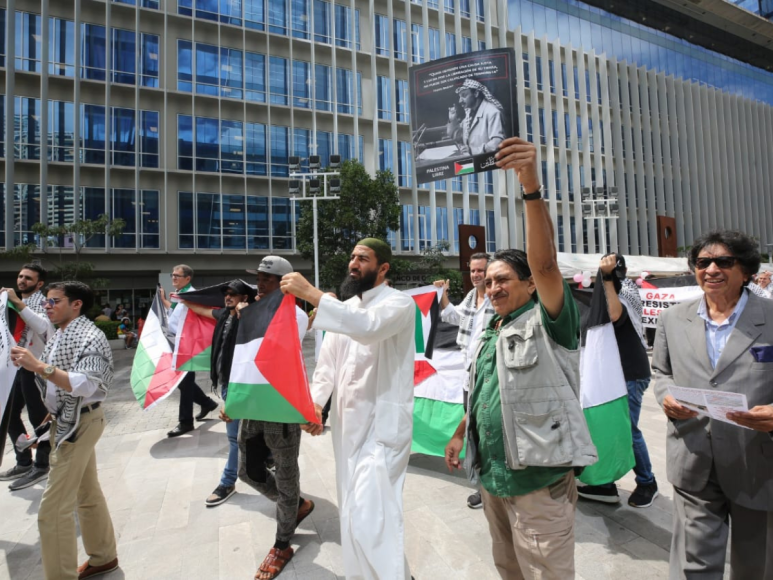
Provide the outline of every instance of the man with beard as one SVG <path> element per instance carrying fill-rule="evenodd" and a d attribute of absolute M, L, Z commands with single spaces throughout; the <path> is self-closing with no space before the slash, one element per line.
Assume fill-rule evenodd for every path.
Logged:
<path fill-rule="evenodd" d="M 213 309 L 189 302 L 182 301 L 188 308 L 201 316 L 217 320 L 213 333 L 210 366 L 210 374 L 213 391 L 220 387 L 222 400 L 226 400 L 232 361 L 239 323 L 239 318 L 236 308 L 238 304 L 248 305 L 255 301 L 256 290 L 240 280 L 235 279 L 223 287 L 225 309 Z M 227 501 L 235 492 L 235 484 L 238 473 L 238 446 L 239 420 L 231 420 L 221 408 L 220 419 L 226 422 L 226 431 L 229 444 L 229 455 L 219 484 L 205 501 L 207 507 L 214 507 Z"/>
<path fill-rule="evenodd" d="M 167 433 L 168 437 L 176 437 L 192 431 L 194 427 L 194 418 L 193 413 L 194 403 L 200 405 L 201 411 L 195 418 L 200 421 L 217 408 L 219 404 L 205 394 L 195 380 L 195 372 L 188 372 L 178 386 L 180 394 L 178 425 L 172 430 Z M 183 264 L 174 267 L 171 275 L 173 287 L 178 294 L 195 290 L 191 283 L 194 272 L 192 268 Z M 168 326 L 171 333 L 176 334 L 180 330 L 178 326 L 186 310 L 185 306 L 167 299 L 163 288 L 159 288 L 161 299 L 168 311 Z M 117 305 L 116 310 L 117 312 L 122 305 Z"/>
<path fill-rule="evenodd" d="M 47 340 L 54 330 L 46 314 L 43 306 L 45 299 L 40 290 L 45 285 L 47 274 L 43 268 L 36 264 L 25 264 L 17 276 L 18 295 L 13 289 L 4 288 L 0 291 L 8 293 L 8 301 L 18 312 L 25 324 L 22 334 L 18 341 L 18 346 L 29 349 L 35 357 L 40 357 Z M 12 389 L 11 399 L 12 403 L 6 410 L 8 417 L 8 432 L 13 443 L 26 432 L 22 417 L 22 408 L 26 405 L 30 424 L 34 427 L 38 427 L 46 420 L 48 413 L 36 383 L 34 372 L 21 368 L 17 372 Z M 14 481 L 8 486 L 11 491 L 27 488 L 48 477 L 49 466 L 50 442 L 44 441 L 38 444 L 33 465 L 32 453 L 30 447 L 21 452 L 16 449 L 16 465 L 0 475 L 0 481 Z"/>
<path fill-rule="evenodd" d="M 313 501 L 305 499 L 300 495 L 300 474 L 298 462 L 301 437 L 301 425 L 255 420 L 242 420 L 238 439 L 239 455 L 238 478 L 276 503 L 277 532 L 274 546 L 270 550 L 255 575 L 255 580 L 271 580 L 280 574 L 294 554 L 290 541 L 301 522 L 313 512 L 315 506 Z M 267 256 L 261 262 L 257 269 L 246 271 L 257 275 L 258 300 L 278 290 L 282 276 L 294 272 L 291 264 L 284 258 L 277 256 Z M 301 344 L 308 326 L 308 317 L 305 312 L 296 306 L 296 317 L 297 329 Z M 266 464 L 269 456 L 273 456 L 275 474 L 269 471 Z M 239 304 L 238 309 L 244 308 L 247 304 Z"/>
<path fill-rule="evenodd" d="M 457 342 L 464 356 L 465 367 L 468 371 L 473 360 L 477 346 L 478 340 L 495 313 L 486 294 L 484 281 L 486 268 L 490 258 L 487 253 L 475 253 L 470 258 L 469 264 L 471 281 L 474 287 L 457 307 L 452 305 L 448 298 L 449 281 L 436 281 L 435 286 L 444 288 L 441 304 L 441 319 L 445 322 L 459 327 Z M 468 496 L 467 505 L 472 509 L 482 509 L 481 495 L 479 491 Z M 464 385 L 464 407 L 466 412 L 469 390 L 469 374 Z"/>
<path fill-rule="evenodd" d="M 345 577 L 350 578 L 404 580 L 410 577 L 405 551 L 402 495 L 412 441 L 415 303 L 410 297 L 388 286 L 386 280 L 392 256 L 390 247 L 381 240 L 369 238 L 359 241 L 351 253 L 348 276 L 341 289 L 341 295 L 355 295 L 344 303 L 314 287 L 298 273 L 283 276 L 281 290 L 309 302 L 317 308 L 313 328 L 327 331 L 313 378 L 312 397 L 320 420 L 323 406 L 332 393 L 331 423 L 337 474 L 337 488 Z M 307 424 L 303 429 L 315 436 L 323 432 L 322 424 Z"/>

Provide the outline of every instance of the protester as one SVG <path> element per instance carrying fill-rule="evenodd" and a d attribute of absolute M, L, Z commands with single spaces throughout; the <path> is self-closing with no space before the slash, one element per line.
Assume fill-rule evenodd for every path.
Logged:
<path fill-rule="evenodd" d="M 579 403 L 579 311 L 557 265 L 553 224 L 542 197 L 534 145 L 516 137 L 503 141 L 497 157 L 499 168 L 515 170 L 524 191 L 528 256 L 520 250 L 499 250 L 486 268 L 485 283 L 487 294 L 496 313 L 481 338 L 476 360 L 471 369 L 469 411 L 446 448 L 446 462 L 450 471 L 461 466 L 459 457 L 467 440 L 465 463 L 472 479 L 481 478 L 484 511 L 493 541 L 493 558 L 502 578 L 555 579 L 574 578 L 574 524 L 577 495 L 573 467 L 589 466 L 598 459 Z"/>
<path fill-rule="evenodd" d="M 188 372 L 178 387 L 180 394 L 178 425 L 167 433 L 168 437 L 176 437 L 192 431 L 194 427 L 194 420 L 193 413 L 194 403 L 200 405 L 201 409 L 195 420 L 201 421 L 211 412 L 218 408 L 218 403 L 206 395 L 195 381 L 195 372 Z M 194 273 L 192 267 L 183 264 L 174 267 L 171 275 L 173 288 L 179 294 L 194 290 L 191 283 Z M 166 298 L 163 288 L 159 287 L 159 291 L 161 299 L 168 311 L 168 323 L 169 331 L 174 334 L 178 334 L 180 321 L 185 311 L 185 307 Z"/>
<path fill-rule="evenodd" d="M 402 497 L 412 438 L 415 303 L 411 298 L 385 284 L 392 257 L 390 246 L 379 239 L 369 238 L 359 241 L 352 252 L 346 280 L 341 289 L 341 295 L 355 295 L 344 303 L 314 287 L 299 273 L 283 276 L 281 290 L 313 304 L 317 311 L 313 327 L 326 332 L 313 378 L 312 395 L 320 422 L 323 407 L 332 393 L 331 425 L 334 449 L 344 571 L 347 578 L 404 580 L 411 577 L 406 559 Z M 315 435 L 322 434 L 322 423 L 305 425 L 304 429 Z"/>
<path fill-rule="evenodd" d="M 41 291 L 46 282 L 47 272 L 38 264 L 26 264 L 21 269 L 17 277 L 18 296 L 14 289 L 3 288 L 0 292 L 6 292 L 10 303 L 18 312 L 25 325 L 17 345 L 26 348 L 36 357 L 40 357 L 48 338 L 53 335 L 54 329 L 45 313 L 44 304 L 45 299 Z M 22 409 L 26 406 L 28 419 L 34 429 L 44 423 L 48 414 L 40 392 L 35 382 L 34 372 L 22 368 L 18 370 L 12 388 L 11 405 L 6 408 L 8 430 L 12 443 L 16 442 L 20 436 L 27 434 L 22 418 Z M 26 488 L 46 479 L 49 471 L 50 442 L 44 441 L 38 444 L 33 464 L 32 452 L 30 448 L 19 452 L 14 445 L 16 456 L 16 466 L 0 474 L 0 481 L 12 481 L 8 488 L 12 491 Z"/>
<path fill-rule="evenodd" d="M 59 329 L 47 343 L 40 360 L 27 348 L 14 347 L 11 354 L 14 364 L 37 374 L 36 379 L 53 422 L 50 431 L 53 442 L 49 479 L 40 504 L 38 518 L 43 568 L 46 578 L 69 580 L 77 578 L 81 580 L 116 569 L 118 565 L 115 534 L 110 514 L 98 480 L 95 447 L 105 428 L 105 418 L 102 404 L 113 381 L 113 366 L 112 353 L 105 334 L 83 315 L 94 305 L 94 292 L 82 282 L 71 281 L 50 284 L 44 305 L 49 319 Z M 77 535 L 73 513 L 76 508 L 87 561 L 78 567 Z"/>
<path fill-rule="evenodd" d="M 606 297 L 608 313 L 613 324 L 621 364 L 628 392 L 628 404 L 630 417 L 635 464 L 634 468 L 636 488 L 627 502 L 630 506 L 640 508 L 649 507 L 658 495 L 658 489 L 644 436 L 638 426 L 643 395 L 650 383 L 650 364 L 641 334 L 632 320 L 641 320 L 641 301 L 638 294 L 629 293 L 623 298 L 623 282 L 626 278 L 627 270 L 623 256 L 613 253 L 603 256 L 599 267 L 604 279 L 596 282 L 603 283 Z M 615 481 L 598 485 L 587 485 L 578 487 L 578 495 L 583 498 L 604 503 L 619 503 L 619 495 Z"/>
<path fill-rule="evenodd" d="M 724 573 L 727 542 L 730 535 L 730 572 L 732 578 L 773 578 L 773 440 L 773 392 L 770 385 L 773 362 L 773 302 L 752 294 L 745 287 L 761 265 L 757 241 L 741 232 L 720 230 L 701 235 L 691 246 L 688 261 L 704 294 L 702 298 L 671 307 L 660 313 L 652 361 L 655 396 L 669 419 L 667 426 L 667 475 L 674 488 L 673 533 L 670 554 L 670 579 L 700 578 L 721 579 Z M 673 387 L 744 394 L 750 411 L 727 413 L 728 423 L 698 414 L 681 405 L 668 390 Z"/>
<path fill-rule="evenodd" d="M 752 281 L 747 286 L 749 290 L 760 297 L 768 299 L 773 298 L 773 287 L 771 284 L 771 272 L 767 271 L 763 271 L 754 276 Z"/>
<path fill-rule="evenodd" d="M 300 496 L 300 472 L 298 462 L 301 437 L 301 425 L 253 420 L 242 420 L 238 439 L 239 455 L 239 479 L 246 483 L 276 503 L 277 530 L 275 543 L 255 574 L 255 580 L 271 580 L 280 574 L 294 554 L 290 541 L 301 522 L 313 512 L 315 503 Z M 267 256 L 260 263 L 257 270 L 246 270 L 257 275 L 258 300 L 278 290 L 283 275 L 293 272 L 291 264 L 284 258 L 276 256 Z M 296 306 L 296 318 L 297 330 L 301 343 L 308 327 L 308 317 L 303 310 Z M 266 465 L 269 455 L 273 456 L 275 473 L 271 473 Z"/>
<path fill-rule="evenodd" d="M 256 290 L 240 280 L 236 279 L 230 282 L 223 289 L 225 309 L 212 309 L 187 301 L 182 301 L 190 310 L 202 316 L 215 319 L 216 323 L 213 333 L 210 361 L 210 374 L 213 392 L 220 386 L 221 398 L 226 400 L 232 360 L 236 342 L 239 320 L 236 308 L 238 304 L 247 305 L 255 301 Z M 226 431 L 229 443 L 229 452 L 227 461 L 219 484 L 205 501 L 207 507 L 214 507 L 227 501 L 235 492 L 235 485 L 238 474 L 238 446 L 239 420 L 232 420 L 221 408 L 220 419 L 226 422 Z"/>
<path fill-rule="evenodd" d="M 448 298 L 449 281 L 436 281 L 434 285 L 445 288 L 441 300 L 441 319 L 445 322 L 458 326 L 457 343 L 463 353 L 465 368 L 468 372 L 473 361 L 479 338 L 495 313 L 485 291 L 485 271 L 490 258 L 487 253 L 475 253 L 470 258 L 469 264 L 471 281 L 474 287 L 459 305 L 455 307 L 451 304 Z M 468 507 L 475 509 L 483 508 L 480 491 L 468 496 L 467 503 Z M 467 412 L 469 389 L 469 374 L 464 385 L 464 408 Z"/>

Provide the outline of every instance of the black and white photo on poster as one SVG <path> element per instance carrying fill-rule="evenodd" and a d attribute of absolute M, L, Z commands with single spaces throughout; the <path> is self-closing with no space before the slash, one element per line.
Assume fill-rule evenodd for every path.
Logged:
<path fill-rule="evenodd" d="M 495 169 L 495 154 L 499 145 L 505 138 L 518 135 L 514 70 L 515 52 L 510 48 L 481 51 L 450 57 L 411 67 L 409 75 L 411 106 L 412 149 L 417 182 L 426 183 Z"/>

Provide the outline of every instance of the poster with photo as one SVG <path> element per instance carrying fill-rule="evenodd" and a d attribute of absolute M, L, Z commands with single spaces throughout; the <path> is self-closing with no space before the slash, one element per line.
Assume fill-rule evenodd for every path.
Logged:
<path fill-rule="evenodd" d="M 409 73 L 411 108 L 412 148 L 417 183 L 426 183 L 496 169 L 494 154 L 503 139 L 518 135 L 517 108 L 515 86 L 514 49 L 504 48 L 481 51 L 450 57 L 411 67 Z"/>

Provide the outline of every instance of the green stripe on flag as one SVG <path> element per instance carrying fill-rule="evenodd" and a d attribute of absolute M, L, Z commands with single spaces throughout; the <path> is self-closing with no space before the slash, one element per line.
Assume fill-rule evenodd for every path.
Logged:
<path fill-rule="evenodd" d="M 156 368 L 156 365 L 148 355 L 142 342 L 140 342 L 137 346 L 133 362 L 130 380 L 131 387 L 137 400 L 143 409 L 145 408 L 145 399 Z"/>
<path fill-rule="evenodd" d="M 444 456 L 446 446 L 453 435 L 464 415 L 463 405 L 458 403 L 452 403 L 421 397 L 416 397 L 414 403 L 414 424 L 413 431 L 412 452 L 436 456 Z"/>
<path fill-rule="evenodd" d="M 281 423 L 291 423 L 306 424 L 306 420 L 271 384 L 257 384 L 229 383 L 227 393 L 225 412 L 231 419 L 241 419 L 260 420 Z"/>
<path fill-rule="evenodd" d="M 180 366 L 177 370 L 182 371 L 210 371 L 211 355 L 211 346 L 190 359 Z"/>
<path fill-rule="evenodd" d="M 417 304 L 416 308 L 415 325 L 415 343 L 416 353 L 425 353 L 424 335 L 423 322 L 423 317 L 421 311 Z"/>
<path fill-rule="evenodd" d="M 628 401 L 628 397 L 624 396 L 603 404 L 584 409 L 584 413 L 592 439 L 598 453 L 598 462 L 585 468 L 579 478 L 584 483 L 588 485 L 597 485 L 615 482 L 631 470 L 635 463 L 632 444 L 632 437 Z"/>

